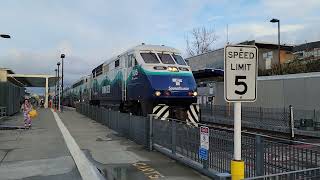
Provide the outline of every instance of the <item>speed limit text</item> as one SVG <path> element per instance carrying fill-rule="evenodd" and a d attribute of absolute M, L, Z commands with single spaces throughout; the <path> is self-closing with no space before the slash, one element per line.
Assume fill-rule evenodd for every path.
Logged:
<path fill-rule="evenodd" d="M 230 64 L 231 66 L 231 70 L 236 70 L 249 71 L 250 69 L 251 64 Z"/>

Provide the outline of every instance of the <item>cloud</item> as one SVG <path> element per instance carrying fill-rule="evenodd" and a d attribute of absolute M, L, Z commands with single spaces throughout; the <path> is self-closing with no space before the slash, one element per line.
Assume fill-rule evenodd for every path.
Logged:
<path fill-rule="evenodd" d="M 252 35 L 256 37 L 260 37 L 273 35 L 277 35 L 278 32 L 277 27 L 273 26 L 269 25 L 271 24 L 254 23 L 255 22 L 251 23 L 240 24 L 230 25 L 229 28 L 229 33 L 232 34 L 239 34 L 237 35 L 245 34 Z M 305 26 L 301 24 L 287 24 L 289 25 L 285 25 L 281 26 L 280 32 L 283 33 L 288 33 L 293 32 L 304 29 Z"/>
<path fill-rule="evenodd" d="M 59 52 L 59 54 L 63 53 L 66 54 L 70 54 L 68 55 L 72 54 L 72 45 L 66 40 L 61 41 L 58 45 L 58 48 L 57 48 Z"/>
<path fill-rule="evenodd" d="M 320 16 L 318 10 L 320 6 L 320 0 L 310 0 L 306 1 L 298 0 L 238 1 L 222 0 L 181 0 L 171 1 L 167 0 L 115 1 L 96 0 L 44 1 L 32 0 L 28 1 L 10 0 L 3 0 L 0 9 L 0 24 L 6 25 L 1 27 L 1 32 L 8 32 L 14 37 L 7 41 L 0 41 L 0 66 L 7 66 L 20 73 L 52 73 L 61 53 L 66 53 L 66 79 L 70 83 L 78 78 L 91 72 L 94 67 L 131 47 L 144 42 L 148 44 L 163 44 L 172 46 L 185 51 L 185 35 L 195 27 L 203 26 L 216 29 L 219 38 L 214 47 L 219 49 L 226 44 L 226 25 L 229 24 L 229 38 L 232 43 L 253 39 L 264 41 L 276 42 L 277 26 L 268 22 L 272 18 L 279 18 L 281 22 L 281 38 L 283 43 L 297 43 L 307 41 L 319 40 Z"/>
<path fill-rule="evenodd" d="M 15 49 L 11 49 L 8 55 L 1 57 L 1 66 L 4 67 L 11 68 L 15 73 L 28 74 L 50 74 L 54 75 L 55 73 L 54 71 L 57 67 L 57 62 L 61 61 L 58 53 L 52 52 L 46 52 L 38 53 L 26 52 L 21 50 Z M 97 62 L 95 61 L 88 61 L 80 57 L 74 56 L 67 56 L 64 61 L 64 69 L 66 84 L 69 85 L 71 84 L 82 76 L 90 73 L 90 69 L 94 67 Z M 60 73 L 61 71 L 61 65 L 60 67 Z"/>
<path fill-rule="evenodd" d="M 284 18 L 295 18 L 300 17 L 304 18 L 318 10 L 320 5 L 320 1 L 318 0 L 307 0 L 309 1 L 301 0 L 280 0 L 282 1 L 276 0 L 264 0 L 266 1 L 262 1 L 262 7 L 266 10 L 267 14 L 276 16 L 280 16 Z"/>
<path fill-rule="evenodd" d="M 213 16 L 208 18 L 208 22 L 210 22 L 222 19 L 224 16 L 218 15 L 217 16 Z"/>

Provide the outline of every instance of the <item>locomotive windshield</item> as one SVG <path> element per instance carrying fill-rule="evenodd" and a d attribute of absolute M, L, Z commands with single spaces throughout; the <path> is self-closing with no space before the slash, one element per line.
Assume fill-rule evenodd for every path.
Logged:
<path fill-rule="evenodd" d="M 177 63 L 177 64 L 182 65 L 186 65 L 186 63 L 181 56 L 173 54 L 174 55 L 172 55 L 175 60 Z"/>
<path fill-rule="evenodd" d="M 169 54 L 166 54 L 158 53 L 158 55 L 160 59 L 162 62 L 162 63 L 167 64 L 175 64 L 175 63 Z"/>
<path fill-rule="evenodd" d="M 154 53 L 140 53 L 142 57 L 146 64 L 147 63 L 160 63 L 158 59 Z"/>

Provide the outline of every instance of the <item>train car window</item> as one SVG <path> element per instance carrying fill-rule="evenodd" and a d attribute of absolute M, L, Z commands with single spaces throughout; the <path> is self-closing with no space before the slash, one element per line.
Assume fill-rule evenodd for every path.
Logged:
<path fill-rule="evenodd" d="M 177 64 L 182 65 L 188 65 L 186 63 L 181 56 L 173 54 L 172 57 L 173 55 L 173 57 L 177 63 Z"/>
<path fill-rule="evenodd" d="M 157 57 L 156 58 L 156 54 L 152 53 L 140 53 L 145 63 L 157 63 L 155 64 L 160 63 Z"/>
<path fill-rule="evenodd" d="M 158 53 L 158 55 L 160 59 L 162 62 L 162 63 L 167 64 L 175 64 L 175 63 L 169 54 L 166 54 Z"/>
<path fill-rule="evenodd" d="M 119 59 L 115 61 L 115 68 L 119 67 L 120 63 L 120 59 Z"/>
<path fill-rule="evenodd" d="M 96 69 L 92 70 L 92 75 L 94 79 L 95 77 L 96 71 L 94 70 Z"/>
<path fill-rule="evenodd" d="M 134 66 L 138 65 L 137 61 L 134 55 L 133 56 L 132 54 L 131 59 L 132 66 Z"/>
<path fill-rule="evenodd" d="M 96 73 L 95 76 L 98 76 L 102 74 L 103 72 L 103 66 L 101 65 L 99 65 L 95 70 Z"/>
<path fill-rule="evenodd" d="M 133 65 L 133 55 L 129 55 L 128 58 L 128 67 L 132 67 Z"/>
<path fill-rule="evenodd" d="M 109 71 L 109 65 L 107 64 L 103 66 L 103 72 L 105 73 Z"/>
<path fill-rule="evenodd" d="M 72 88 L 74 88 L 83 84 L 84 82 L 84 80 L 82 80 L 72 85 Z"/>

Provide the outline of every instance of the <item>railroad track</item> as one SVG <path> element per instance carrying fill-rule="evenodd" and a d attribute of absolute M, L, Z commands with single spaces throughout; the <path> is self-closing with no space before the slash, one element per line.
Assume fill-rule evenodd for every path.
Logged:
<path fill-rule="evenodd" d="M 256 135 L 258 134 L 263 136 L 267 138 L 277 139 L 280 141 L 284 140 L 285 141 L 299 142 L 299 143 L 303 142 L 304 143 L 309 143 L 312 145 L 319 146 L 320 144 L 320 140 L 319 138 L 302 135 L 295 135 L 295 137 L 293 138 L 291 138 L 291 134 L 287 133 L 277 132 L 268 130 L 264 130 L 255 128 L 242 127 L 242 133 L 244 133 L 248 135 Z M 217 123 L 209 122 L 202 122 L 201 126 L 202 125 L 204 125 L 217 130 L 222 130 L 226 131 L 233 132 L 233 125 L 229 125 Z"/>

